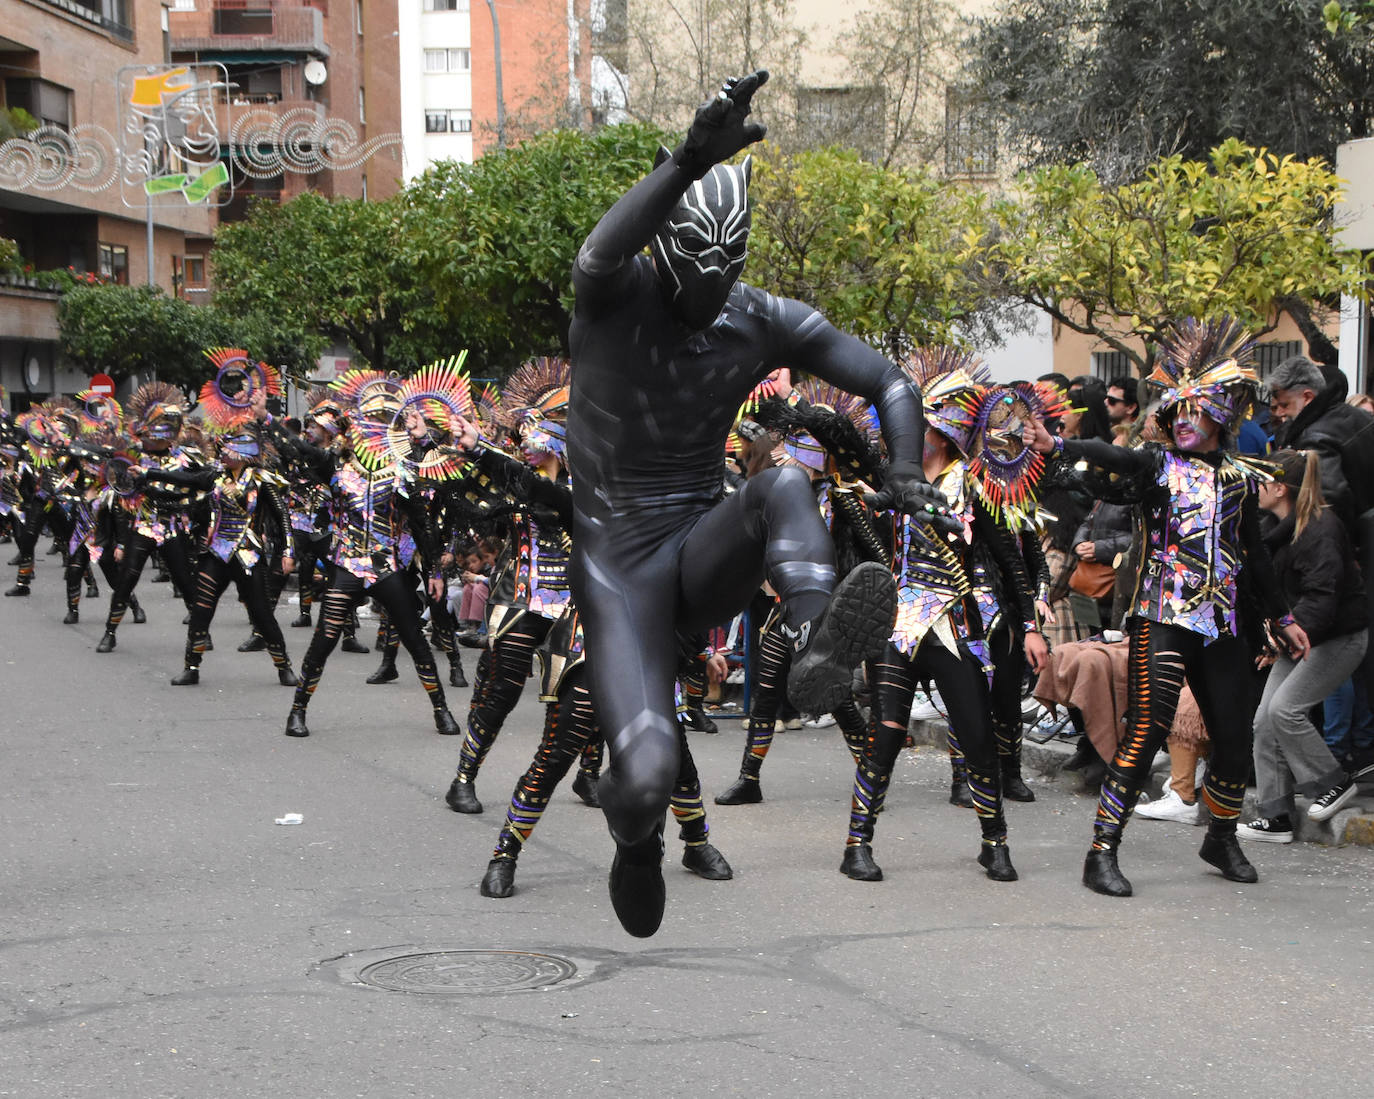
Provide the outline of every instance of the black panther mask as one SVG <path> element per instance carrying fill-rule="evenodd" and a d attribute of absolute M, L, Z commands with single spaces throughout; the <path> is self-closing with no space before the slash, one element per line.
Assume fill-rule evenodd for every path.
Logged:
<path fill-rule="evenodd" d="M 751 157 L 738 166 L 717 165 L 690 186 L 650 244 L 658 277 L 670 293 L 673 312 L 679 320 L 692 331 L 704 330 L 714 322 L 745 265 L 750 224 L 748 189 L 751 172 Z M 658 164 L 671 155 L 666 149 L 660 149 Z"/>

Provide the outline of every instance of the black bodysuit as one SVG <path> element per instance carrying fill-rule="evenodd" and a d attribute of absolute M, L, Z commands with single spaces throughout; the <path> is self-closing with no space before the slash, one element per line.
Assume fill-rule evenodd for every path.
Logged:
<path fill-rule="evenodd" d="M 804 470 L 772 468 L 722 500 L 723 446 L 738 409 L 758 382 L 779 366 L 805 371 L 876 403 L 894 465 L 918 466 L 923 428 L 919 394 L 900 371 L 870 347 L 839 332 L 811 307 L 736 282 L 716 322 L 702 332 L 689 332 L 678 324 L 648 256 L 615 256 L 616 245 L 634 247 L 636 232 L 614 222 L 624 199 L 589 237 L 574 269 L 576 308 L 570 334 L 573 368 L 567 431 L 575 510 L 571 583 L 583 619 L 592 689 L 612 758 L 599 790 L 613 836 L 621 845 L 642 842 L 661 823 L 679 767 L 673 686 L 677 663 L 676 631 L 696 632 L 727 620 L 746 604 L 765 576 L 783 599 L 785 622 L 797 628 L 819 616 L 835 583 L 833 549 Z M 672 168 L 664 164 L 642 186 Z M 645 240 L 657 224 L 642 229 Z"/>

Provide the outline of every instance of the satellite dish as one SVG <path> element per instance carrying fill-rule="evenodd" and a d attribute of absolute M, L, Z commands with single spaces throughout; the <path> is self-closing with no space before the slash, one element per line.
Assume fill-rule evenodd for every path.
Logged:
<path fill-rule="evenodd" d="M 328 73 L 326 67 L 322 61 L 317 59 L 309 61 L 304 67 L 303 72 L 305 80 L 310 84 L 315 86 L 322 85 L 326 81 Z"/>

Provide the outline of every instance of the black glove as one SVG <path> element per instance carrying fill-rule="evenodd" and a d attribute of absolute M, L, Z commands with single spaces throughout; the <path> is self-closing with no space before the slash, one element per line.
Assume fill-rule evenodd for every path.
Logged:
<path fill-rule="evenodd" d="M 919 463 L 913 462 L 896 462 L 891 465 L 886 476 L 884 488 L 878 493 L 868 498 L 870 505 L 880 510 L 889 508 L 907 514 L 916 520 L 931 525 L 935 530 L 950 534 L 962 533 L 962 523 L 950 509 L 944 495 L 928 482 Z"/>
<path fill-rule="evenodd" d="M 760 123 L 747 123 L 753 93 L 769 79 L 767 70 L 760 70 L 746 76 L 727 80 L 716 97 L 699 108 L 683 143 L 674 153 L 674 162 L 698 179 L 705 175 L 714 165 L 724 162 L 749 145 L 763 139 L 767 127 Z"/>

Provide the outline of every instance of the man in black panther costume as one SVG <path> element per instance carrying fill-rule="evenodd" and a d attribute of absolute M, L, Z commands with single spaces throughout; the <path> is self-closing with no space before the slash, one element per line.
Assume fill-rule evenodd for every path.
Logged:
<path fill-rule="evenodd" d="M 920 467 L 923 426 L 919 393 L 898 368 L 858 340 L 840 333 L 811 308 L 740 283 L 750 222 L 747 188 L 751 166 L 721 163 L 764 136 L 764 126 L 747 121 L 751 98 L 768 74 L 759 72 L 730 82 L 699 110 L 683 144 L 673 153 L 661 150 L 655 169 L 616 202 L 585 240 L 574 266 L 575 310 L 569 336 L 573 363 L 567 436 L 575 508 L 571 585 L 583 618 L 592 691 L 612 757 L 598 789 L 617 850 L 608 881 L 613 908 L 628 933 L 645 938 L 658 930 L 666 897 L 661 870 L 663 821 L 680 765 L 673 688 L 677 666 L 677 631 L 697 632 L 728 619 L 745 606 L 765 576 L 783 601 L 784 628 L 795 653 L 787 693 L 803 712 L 829 711 L 848 693 L 852 668 L 883 650 L 895 616 L 895 585 L 890 571 L 873 562 L 859 567 L 836 585 L 833 549 L 804 470 L 771 468 L 723 499 L 721 454 L 737 410 L 756 384 L 781 365 L 809 372 L 876 404 L 892 460 L 885 487 L 897 507 L 916 512 L 936 503 Z"/>

